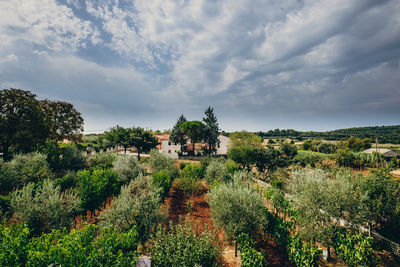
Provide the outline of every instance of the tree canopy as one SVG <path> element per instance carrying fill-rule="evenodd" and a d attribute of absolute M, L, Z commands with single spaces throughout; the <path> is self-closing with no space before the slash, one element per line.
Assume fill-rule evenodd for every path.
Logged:
<path fill-rule="evenodd" d="M 219 127 L 216 116 L 215 116 L 213 108 L 210 107 L 209 106 L 205 112 L 206 117 L 203 117 L 203 121 L 205 125 L 204 134 L 204 141 L 207 145 L 206 153 L 209 154 L 216 152 L 217 147 L 219 144 L 219 138 L 218 140 L 219 132 Z"/>
<path fill-rule="evenodd" d="M 181 152 L 183 152 L 185 146 L 187 141 L 187 139 L 183 130 L 181 127 L 181 125 L 187 121 L 183 114 L 181 114 L 176 123 L 172 129 L 170 136 L 170 141 L 176 144 L 179 144 L 181 148 Z"/>

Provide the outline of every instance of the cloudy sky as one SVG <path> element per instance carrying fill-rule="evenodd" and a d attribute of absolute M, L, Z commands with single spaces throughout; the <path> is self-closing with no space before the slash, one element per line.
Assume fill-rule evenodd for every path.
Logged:
<path fill-rule="evenodd" d="M 214 107 L 222 129 L 230 131 L 244 129 L 255 131 L 279 128 L 292 128 L 300 130 L 325 130 L 356 126 L 400 124 L 400 0 L 328 0 L 324 1 L 310 0 L 113 0 L 0 0 L 0 88 L 19 88 L 33 91 L 40 98 L 56 99 L 71 102 L 84 115 L 86 132 L 104 130 L 114 125 L 150 127 L 154 129 L 166 129 L 171 127 L 182 112 L 190 120 L 200 120 L 207 106 Z"/>

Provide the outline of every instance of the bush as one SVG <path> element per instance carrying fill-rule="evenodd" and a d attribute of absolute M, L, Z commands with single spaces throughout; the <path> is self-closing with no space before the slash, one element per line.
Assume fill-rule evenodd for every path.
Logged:
<path fill-rule="evenodd" d="M 89 210 L 92 212 L 104 201 L 110 196 L 118 193 L 120 189 L 120 183 L 118 175 L 110 169 L 105 170 L 103 169 L 94 169 L 90 170 L 86 170 L 78 171 L 76 179 L 77 181 L 77 192 L 82 201 L 82 206 L 85 210 Z"/>
<path fill-rule="evenodd" d="M 237 163 L 232 160 L 228 159 L 226 162 L 227 169 L 229 174 L 233 175 L 235 172 L 239 170 L 239 167 Z"/>
<path fill-rule="evenodd" d="M 21 224 L 12 224 L 9 228 L 2 224 L 0 224 L 0 266 L 24 266 L 28 255 L 29 229 L 25 226 Z"/>
<path fill-rule="evenodd" d="M 325 159 L 329 158 L 329 155 L 324 154 L 316 152 L 299 151 L 297 155 L 293 158 L 293 162 L 296 163 L 297 163 L 304 167 L 307 166 L 315 167 L 316 164 L 321 162 Z"/>
<path fill-rule="evenodd" d="M 218 261 L 221 254 L 221 251 L 218 245 L 216 235 L 206 229 L 203 233 L 198 234 L 197 225 L 188 220 L 182 223 L 175 225 L 171 222 L 169 226 L 169 231 L 162 227 L 159 228 L 156 234 L 151 252 L 152 265 L 157 266 L 169 266 L 173 267 L 178 266 L 218 266 L 220 265 Z"/>
<path fill-rule="evenodd" d="M 86 158 L 83 156 L 82 151 L 78 149 L 76 145 L 69 145 L 62 147 L 62 153 L 61 155 L 62 159 L 62 163 L 63 169 L 68 170 L 72 170 L 77 171 L 83 169 L 87 166 L 86 162 Z"/>
<path fill-rule="evenodd" d="M 40 237 L 32 239 L 29 245 L 28 258 L 26 266 L 134 266 L 138 258 L 137 248 L 138 242 L 138 234 L 136 228 L 134 227 L 126 233 L 118 233 L 115 229 L 109 228 L 102 229 L 101 233 L 97 237 L 95 225 L 88 225 L 83 228 L 78 230 L 73 230 L 69 233 L 66 231 L 53 231 L 52 233 L 43 235 Z"/>
<path fill-rule="evenodd" d="M 5 196 L 1 196 L 0 194 L 0 222 L 1 224 L 1 219 L 3 219 L 3 217 L 11 217 L 11 216 L 13 212 L 11 204 L 11 195 Z"/>
<path fill-rule="evenodd" d="M 136 179 L 131 181 L 129 185 L 123 186 L 119 195 L 103 213 L 99 217 L 101 227 L 111 226 L 120 231 L 126 231 L 130 229 L 135 225 L 137 226 L 140 240 L 144 243 L 149 237 L 151 232 L 163 218 L 162 214 L 160 212 L 161 203 L 160 194 L 160 189 L 153 185 L 149 177 L 140 176 Z"/>
<path fill-rule="evenodd" d="M 172 179 L 170 173 L 166 170 L 162 170 L 157 172 L 152 175 L 152 180 L 153 184 L 161 188 L 161 195 L 163 198 L 168 195 L 172 184 Z"/>
<path fill-rule="evenodd" d="M 249 235 L 243 233 L 238 236 L 238 240 L 241 259 L 242 265 L 244 267 L 262 267 L 267 265 L 264 257 L 262 253 L 258 252 L 255 248 L 255 244 L 253 240 L 250 239 Z"/>
<path fill-rule="evenodd" d="M 372 246 L 374 241 L 372 237 L 367 237 L 362 234 L 355 235 L 351 235 L 342 231 L 338 231 L 334 238 L 334 248 L 336 253 L 338 257 L 351 266 L 371 266 L 375 263 L 376 259 L 374 255 Z"/>
<path fill-rule="evenodd" d="M 43 232 L 48 232 L 53 229 L 61 229 L 64 227 L 69 228 L 74 220 L 76 214 L 80 213 L 80 199 L 76 197 L 76 195 L 70 192 L 61 193 L 59 187 L 54 186 L 54 182 L 46 180 L 42 184 L 36 185 L 29 183 L 20 190 L 15 192 L 11 201 L 11 205 L 15 212 L 15 216 L 25 222 L 32 229 L 34 234 L 39 234 Z"/>
<path fill-rule="evenodd" d="M 107 153 L 98 153 L 94 155 L 89 158 L 89 163 L 90 167 L 97 167 L 110 168 L 112 167 L 115 160 L 116 160 L 117 156 L 115 153 L 109 153 L 105 152 Z"/>
<path fill-rule="evenodd" d="M 185 162 L 180 162 L 179 166 L 180 170 L 183 170 L 185 168 L 186 164 Z"/>
<path fill-rule="evenodd" d="M 299 238 L 297 234 L 290 236 L 290 240 L 286 249 L 287 249 L 289 260 L 297 266 L 303 266 L 307 267 L 312 266 L 318 266 L 319 257 L 322 251 L 317 247 L 312 246 L 309 244 L 304 242 Z"/>
<path fill-rule="evenodd" d="M 241 185 L 240 183 L 235 183 L 231 184 L 223 184 L 218 187 L 211 188 L 207 201 L 211 210 L 211 216 L 220 227 L 223 227 L 229 239 L 234 239 L 241 233 L 245 233 L 251 235 L 255 233 L 259 228 L 263 220 L 263 216 L 262 216 L 264 208 L 262 197 L 256 192 L 251 189 Z"/>
<path fill-rule="evenodd" d="M 115 171 L 118 175 L 120 177 L 120 181 L 124 184 L 129 183 L 129 181 L 134 179 L 138 177 L 140 175 L 144 175 L 146 172 L 146 167 L 138 162 L 136 158 L 136 157 L 128 155 L 121 155 L 123 156 L 118 156 L 114 162 L 113 163 L 113 171 Z"/>
<path fill-rule="evenodd" d="M 0 162 L 0 166 L 1 170 L 0 175 L 0 185 L 3 190 L 7 191 L 11 190 L 17 186 L 24 185 L 30 182 L 38 182 L 42 181 L 46 179 L 52 179 L 54 176 L 52 172 L 46 159 L 46 155 L 35 152 L 23 155 L 21 154 L 15 156 L 14 159 L 8 162 Z"/>
<path fill-rule="evenodd" d="M 183 177 L 188 178 L 192 178 L 196 180 L 199 180 L 203 178 L 204 176 L 204 170 L 200 165 L 194 164 L 186 164 L 185 168 L 182 170 L 181 175 Z"/>
<path fill-rule="evenodd" d="M 192 177 L 182 177 L 177 179 L 176 180 L 176 185 L 178 189 L 182 190 L 185 194 L 190 195 L 191 195 L 200 190 L 201 186 L 201 181 L 196 179 Z"/>
<path fill-rule="evenodd" d="M 174 165 L 174 160 L 155 149 L 154 149 L 150 151 L 149 163 L 150 167 L 150 168 L 153 173 L 157 172 L 161 170 L 168 170 L 173 178 L 177 177 L 178 175 L 178 171 L 177 169 Z"/>
<path fill-rule="evenodd" d="M 223 161 L 215 160 L 210 163 L 206 169 L 205 174 L 206 181 L 210 183 L 214 181 L 224 182 L 230 179 L 230 177 L 226 163 Z"/>
<path fill-rule="evenodd" d="M 68 189 L 72 188 L 76 186 L 76 173 L 73 171 L 69 171 L 61 178 L 55 179 L 54 182 L 55 186 L 59 186 L 60 187 L 60 191 L 63 192 Z"/>

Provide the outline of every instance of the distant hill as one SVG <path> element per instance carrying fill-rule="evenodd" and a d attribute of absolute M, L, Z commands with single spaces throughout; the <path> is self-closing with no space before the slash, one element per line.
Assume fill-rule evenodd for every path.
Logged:
<path fill-rule="evenodd" d="M 292 129 L 282 130 L 278 129 L 272 130 L 265 132 L 258 132 L 258 135 L 265 138 L 271 137 L 278 138 L 289 137 L 301 139 L 313 138 L 317 138 L 329 140 L 339 140 L 346 139 L 351 136 L 362 138 L 370 138 L 374 140 L 377 138 L 380 143 L 387 143 L 400 144 L 400 125 L 395 125 L 393 126 L 382 126 L 362 127 L 358 127 L 321 132 L 309 131 L 304 132 L 300 131 L 296 131 Z"/>

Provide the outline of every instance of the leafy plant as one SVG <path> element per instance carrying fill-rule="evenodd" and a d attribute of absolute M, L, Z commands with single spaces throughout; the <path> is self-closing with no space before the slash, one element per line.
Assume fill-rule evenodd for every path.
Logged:
<path fill-rule="evenodd" d="M 82 207 L 86 210 L 93 211 L 104 201 L 110 196 L 115 194 L 119 192 L 120 188 L 120 182 L 117 174 L 109 169 L 94 169 L 90 170 L 83 170 L 77 172 L 77 192 L 82 201 Z"/>
<path fill-rule="evenodd" d="M 253 240 L 251 240 L 248 234 L 243 233 L 238 236 L 237 241 L 239 243 L 239 247 L 241 259 L 242 266 L 245 267 L 262 267 L 266 266 L 266 263 L 265 258 L 262 253 L 258 252 L 255 248 L 255 244 Z"/>
<path fill-rule="evenodd" d="M 168 195 L 172 184 L 172 178 L 168 170 L 162 170 L 157 172 L 152 175 L 152 180 L 153 184 L 161 188 L 161 195 L 163 198 Z"/>
<path fill-rule="evenodd" d="M 156 233 L 151 251 L 152 265 L 157 266 L 169 266 L 173 267 L 184 266 L 220 266 L 219 259 L 221 252 L 215 233 L 208 231 L 205 226 L 204 230 L 200 235 L 197 230 L 197 223 L 187 220 L 176 225 L 174 225 L 171 221 L 169 225 L 169 230 L 161 226 Z"/>
<path fill-rule="evenodd" d="M 32 234 L 39 234 L 43 232 L 48 232 L 53 229 L 69 228 L 74 220 L 74 216 L 80 212 L 80 200 L 73 192 L 60 192 L 60 188 L 54 185 L 54 182 L 46 180 L 41 184 L 37 185 L 30 183 L 23 187 L 21 190 L 15 191 L 11 201 L 11 205 L 15 213 L 15 216 L 25 222 L 32 230 Z"/>
<path fill-rule="evenodd" d="M 94 155 L 89 158 L 89 163 L 90 167 L 97 167 L 110 168 L 112 167 L 115 160 L 116 160 L 117 156 L 115 153 L 111 153 L 108 152 L 104 153 L 98 153 Z"/>
<path fill-rule="evenodd" d="M 137 179 L 133 180 L 127 185 L 122 187 L 121 192 L 118 196 L 104 212 L 99 217 L 101 227 L 111 226 L 120 231 L 127 231 L 136 225 L 139 234 L 139 238 L 143 244 L 149 238 L 152 231 L 162 220 L 163 216 L 160 212 L 160 208 L 162 203 L 160 197 L 160 188 L 154 185 L 149 177 L 139 176 Z"/>
<path fill-rule="evenodd" d="M 9 228 L 2 224 L 0 224 L 0 266 L 22 266 L 25 264 L 28 253 L 28 247 L 30 232 L 28 228 L 22 224 L 12 224 Z"/>
<path fill-rule="evenodd" d="M 126 184 L 124 183 L 129 183 L 129 181 L 136 178 L 140 175 L 144 175 L 146 171 L 146 167 L 138 162 L 136 158 L 136 157 L 128 155 L 122 155 L 117 157 L 115 161 L 113 163 L 113 170 L 117 173 L 120 178 L 121 183 Z"/>
<path fill-rule="evenodd" d="M 178 175 L 178 171 L 176 167 L 175 165 L 174 167 L 174 160 L 155 149 L 154 149 L 150 151 L 149 163 L 151 171 L 155 173 L 162 170 L 168 170 L 173 178 L 177 177 Z"/>

